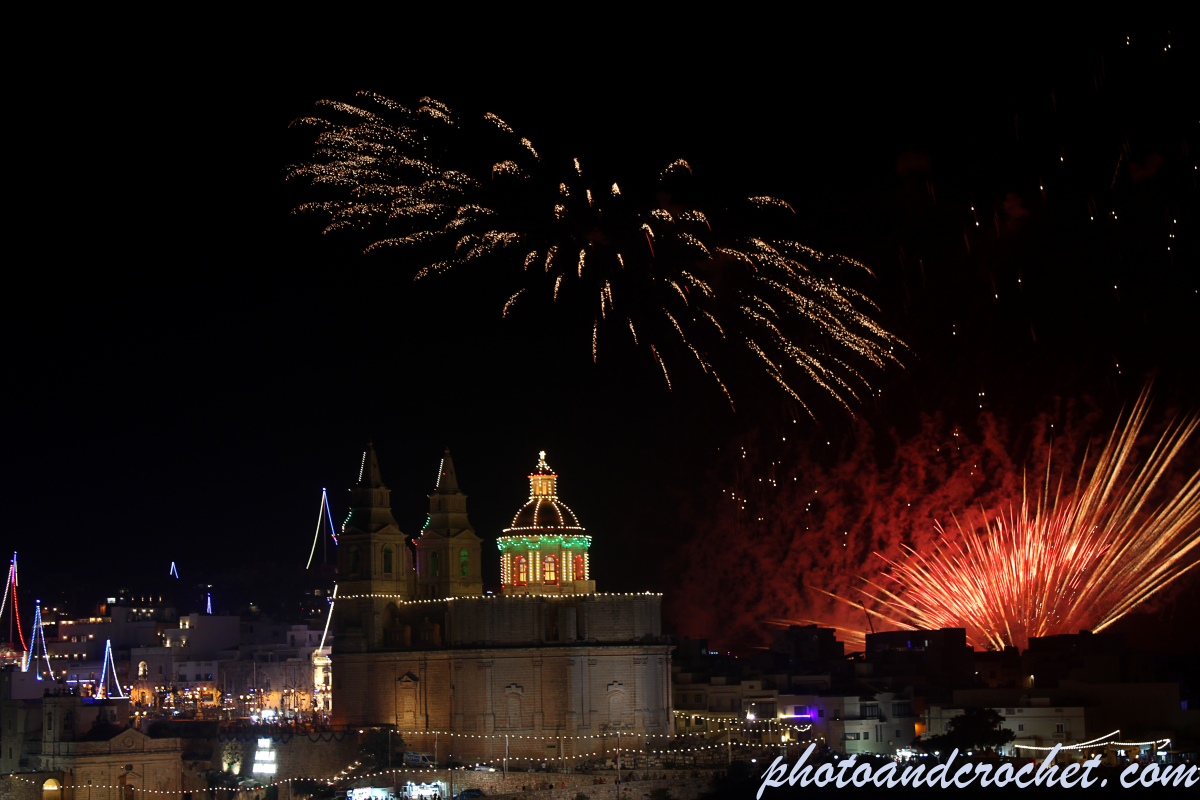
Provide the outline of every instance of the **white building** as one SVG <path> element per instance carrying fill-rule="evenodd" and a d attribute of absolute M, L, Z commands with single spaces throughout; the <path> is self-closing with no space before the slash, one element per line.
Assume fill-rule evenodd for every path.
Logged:
<path fill-rule="evenodd" d="M 1001 728 L 1013 731 L 1016 739 L 1001 752 L 1006 755 L 1028 755 L 1027 751 L 1018 750 L 1015 745 L 1039 747 L 1052 747 L 1056 744 L 1067 746 L 1089 741 L 1086 731 L 1086 709 L 1081 706 L 1051 706 L 1047 704 L 1037 705 L 1036 701 L 1042 698 L 1032 698 L 1035 704 L 1028 706 L 998 707 L 992 709 L 1004 718 Z M 954 717 L 964 713 L 965 709 L 930 706 L 925 715 L 926 735 L 940 735 L 947 732 L 949 723 Z"/>
<path fill-rule="evenodd" d="M 781 716 L 797 723 L 810 722 L 813 726 L 813 734 L 823 738 L 832 747 L 848 754 L 861 753 L 893 755 L 896 750 L 906 748 L 917 735 L 917 725 L 923 720 L 914 713 L 911 696 L 905 693 L 881 692 L 868 695 L 781 695 L 779 699 Z"/>

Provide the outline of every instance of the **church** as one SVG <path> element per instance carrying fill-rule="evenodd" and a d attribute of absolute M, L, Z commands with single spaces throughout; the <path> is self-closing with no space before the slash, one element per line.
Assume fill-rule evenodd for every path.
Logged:
<path fill-rule="evenodd" d="M 504 758 L 571 764 L 612 750 L 620 733 L 622 750 L 664 746 L 671 731 L 671 648 L 661 631 L 661 595 L 597 593 L 589 556 L 592 539 L 558 495 L 557 477 L 542 454 L 530 475 L 530 496 L 495 542 L 501 553 L 500 595 L 484 594 L 480 555 L 483 542 L 472 527 L 449 449 L 444 455 L 424 527 L 411 550 L 391 513 L 389 489 L 382 483 L 375 450 L 369 443 L 338 548 L 338 585 L 333 611 L 333 722 L 352 725 L 389 727 L 401 732 L 407 750 L 435 752 L 440 762 L 497 761 Z"/>

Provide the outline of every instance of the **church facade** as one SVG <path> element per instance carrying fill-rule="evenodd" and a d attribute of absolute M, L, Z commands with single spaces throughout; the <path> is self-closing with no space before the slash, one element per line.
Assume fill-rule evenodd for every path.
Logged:
<path fill-rule="evenodd" d="M 333 721 L 350 725 L 391 727 L 402 733 L 406 749 L 436 752 L 440 763 L 510 759 L 572 763 L 613 750 L 618 733 L 624 750 L 649 742 L 664 745 L 671 732 L 671 647 L 661 633 L 661 596 L 654 594 L 605 594 L 596 592 L 589 557 L 591 539 L 557 494 L 557 478 L 541 454 L 530 479 L 530 497 L 496 543 L 501 552 L 501 595 L 484 594 L 480 562 L 482 542 L 470 524 L 449 450 L 444 456 L 425 525 L 412 551 L 391 514 L 389 489 L 381 482 L 375 451 L 369 444 L 338 549 L 338 593 L 333 610 Z"/>

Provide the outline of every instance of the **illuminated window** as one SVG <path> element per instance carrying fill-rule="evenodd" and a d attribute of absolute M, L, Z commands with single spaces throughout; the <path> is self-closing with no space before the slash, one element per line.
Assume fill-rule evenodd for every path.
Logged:
<path fill-rule="evenodd" d="M 578 581 L 586 579 L 586 575 L 584 561 L 582 554 L 576 554 L 573 561 L 574 569 L 573 579 Z"/>
<path fill-rule="evenodd" d="M 138 677 L 143 678 L 148 677 L 149 672 L 147 663 L 143 661 L 139 663 L 138 670 Z"/>
<path fill-rule="evenodd" d="M 553 582 L 557 580 L 557 559 L 553 556 L 546 556 L 543 564 L 544 580 L 547 582 Z"/>
<path fill-rule="evenodd" d="M 431 554 L 430 567 L 430 573 L 432 577 L 437 577 L 439 574 L 439 560 L 436 552 Z"/>
<path fill-rule="evenodd" d="M 469 577 L 469 560 L 468 551 L 464 549 L 460 553 L 460 573 L 462 577 Z"/>
<path fill-rule="evenodd" d="M 528 563 L 525 555 L 520 555 L 515 560 L 513 569 L 514 583 L 521 584 L 527 584 L 528 580 Z"/>
<path fill-rule="evenodd" d="M 391 546 L 385 546 L 383 550 L 383 572 L 386 574 L 391 574 L 393 570 L 393 554 Z"/>

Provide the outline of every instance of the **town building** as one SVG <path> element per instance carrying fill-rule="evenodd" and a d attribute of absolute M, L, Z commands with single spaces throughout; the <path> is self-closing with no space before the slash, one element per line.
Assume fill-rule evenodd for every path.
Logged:
<path fill-rule="evenodd" d="M 30 773 L 49 777 L 46 782 L 61 800 L 123 800 L 132 792 L 178 793 L 182 788 L 181 742 L 178 738 L 153 738 L 129 726 L 130 710 L 129 699 L 98 699 L 69 694 L 41 694 L 46 681 L 36 682 L 36 674 L 5 670 L 0 679 L 0 768 L 7 772 Z"/>
<path fill-rule="evenodd" d="M 360 482 L 351 490 L 352 510 L 343 531 L 338 556 L 338 592 L 333 611 L 333 722 L 398 729 L 410 749 L 436 752 L 441 760 L 466 761 L 503 758 L 571 761 L 605 750 L 604 736 L 623 736 L 623 746 L 638 747 L 650 737 L 671 734 L 671 647 L 661 632 L 660 595 L 596 593 L 588 557 L 591 539 L 557 495 L 557 479 L 542 453 L 530 478 L 531 494 L 497 544 L 502 553 L 502 595 L 484 594 L 480 569 L 480 539 L 471 526 L 451 455 L 446 451 L 413 559 L 390 509 L 390 492 L 381 479 L 375 450 L 368 444 Z"/>

